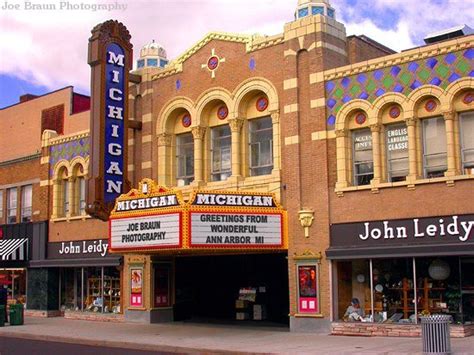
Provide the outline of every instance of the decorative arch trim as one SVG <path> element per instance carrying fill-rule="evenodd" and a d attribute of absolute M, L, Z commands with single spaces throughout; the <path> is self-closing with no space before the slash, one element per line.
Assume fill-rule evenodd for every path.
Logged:
<path fill-rule="evenodd" d="M 181 108 L 186 110 L 190 113 L 192 118 L 196 117 L 195 110 L 195 106 L 192 100 L 184 96 L 180 96 L 168 101 L 160 112 L 158 116 L 158 121 L 156 126 L 157 131 L 156 132 L 157 135 L 164 133 L 170 133 L 169 130 L 168 125 L 171 114 L 177 109 Z"/>
<path fill-rule="evenodd" d="M 233 95 L 234 99 L 233 105 L 230 109 L 234 115 L 238 115 L 240 106 L 244 97 L 249 93 L 253 91 L 260 91 L 264 92 L 267 96 L 269 101 L 268 111 L 277 111 L 279 107 L 279 103 L 277 91 L 272 83 L 266 79 L 261 77 L 251 78 L 244 81 L 233 91 Z"/>

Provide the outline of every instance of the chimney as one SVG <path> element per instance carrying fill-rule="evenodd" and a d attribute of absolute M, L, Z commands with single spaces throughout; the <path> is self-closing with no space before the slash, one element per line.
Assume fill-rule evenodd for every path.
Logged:
<path fill-rule="evenodd" d="M 32 100 L 38 97 L 37 95 L 29 94 L 24 94 L 19 97 L 19 102 L 21 103 Z"/>

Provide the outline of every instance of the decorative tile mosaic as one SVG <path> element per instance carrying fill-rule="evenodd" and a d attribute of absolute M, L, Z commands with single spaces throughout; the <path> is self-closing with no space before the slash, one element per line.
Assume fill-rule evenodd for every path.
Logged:
<path fill-rule="evenodd" d="M 90 145 L 90 140 L 89 136 L 84 138 L 79 139 L 60 144 L 54 145 L 50 147 L 50 165 L 51 167 L 50 172 L 50 176 L 53 176 L 54 172 L 53 169 L 56 163 L 61 160 L 66 160 L 70 161 L 74 158 L 78 156 L 85 158 L 89 155 Z"/>
<path fill-rule="evenodd" d="M 326 82 L 327 124 L 332 127 L 335 123 L 336 114 L 344 104 L 353 99 L 362 99 L 372 102 L 378 97 L 388 92 L 397 92 L 407 96 L 419 86 L 427 84 L 438 86 L 444 89 L 452 82 L 462 77 L 474 77 L 474 47 L 466 50 L 448 53 L 429 58 L 353 75 Z"/>

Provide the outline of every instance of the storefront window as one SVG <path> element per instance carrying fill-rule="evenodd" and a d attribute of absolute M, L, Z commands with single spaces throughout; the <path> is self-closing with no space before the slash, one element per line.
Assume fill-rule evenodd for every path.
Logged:
<path fill-rule="evenodd" d="M 408 134 L 406 124 L 397 124 L 395 125 L 390 125 L 386 127 L 386 145 L 388 173 L 388 180 L 391 182 L 400 181 L 404 181 L 408 173 Z"/>
<path fill-rule="evenodd" d="M 374 259 L 372 262 L 372 280 L 373 302 L 374 315 L 373 322 L 401 323 L 416 323 L 415 298 L 416 300 L 413 267 L 413 258 L 401 258 L 399 259 Z"/>
<path fill-rule="evenodd" d="M 177 186 L 181 186 L 188 185 L 194 180 L 194 143 L 193 136 L 190 132 L 176 136 L 176 156 L 177 172 L 176 176 L 177 182 Z"/>
<path fill-rule="evenodd" d="M 170 276 L 171 268 L 171 264 L 163 264 L 159 265 L 156 265 L 154 269 L 154 307 L 169 307 L 171 304 L 171 286 L 170 284 L 171 280 Z"/>
<path fill-rule="evenodd" d="M 3 207 L 4 203 L 3 196 L 4 196 L 3 194 L 3 190 L 0 190 L 0 223 L 4 222 L 3 221 L 4 212 Z"/>
<path fill-rule="evenodd" d="M 372 144 L 372 137 L 370 129 L 364 129 L 360 130 L 354 131 L 352 136 L 353 142 L 353 161 L 354 181 L 354 185 L 358 186 L 363 185 L 368 185 L 373 178 L 373 167 Z"/>
<path fill-rule="evenodd" d="M 445 257 L 441 258 L 435 257 L 430 258 L 416 258 L 417 287 L 417 292 L 418 312 L 425 314 L 441 313 L 446 314 L 450 314 L 455 322 L 462 322 L 461 293 L 459 259 L 458 257 Z"/>
<path fill-rule="evenodd" d="M 78 178 L 79 192 L 79 208 L 78 210 L 80 215 L 84 214 L 85 213 L 86 203 L 86 192 L 85 179 L 84 177 L 80 177 Z"/>
<path fill-rule="evenodd" d="M 7 300 L 8 304 L 12 304 L 19 303 L 26 304 L 26 269 L 0 269 L 0 287 L 4 287 L 6 284 L 8 293 L 7 296 Z"/>
<path fill-rule="evenodd" d="M 337 279 L 338 299 L 336 311 L 339 319 L 346 321 L 360 321 L 363 319 L 370 319 L 371 315 L 370 273 L 368 260 L 356 260 L 354 261 L 348 261 L 338 262 L 337 273 Z"/>
<path fill-rule="evenodd" d="M 61 310 L 71 310 L 98 313 L 121 313 L 121 304 L 120 271 L 113 267 L 90 267 L 88 268 L 77 268 L 63 269 L 61 273 Z"/>
<path fill-rule="evenodd" d="M 472 277 L 474 270 L 474 257 L 434 257 L 382 259 L 343 261 L 338 261 L 336 276 L 334 281 L 337 286 L 337 302 L 334 310 L 336 318 L 348 322 L 372 322 L 390 324 L 410 324 L 419 323 L 420 316 L 435 314 L 444 314 L 451 315 L 454 323 L 472 324 L 474 320 L 474 281 Z"/>
<path fill-rule="evenodd" d="M 215 127 L 211 129 L 212 144 L 212 169 L 211 173 L 212 181 L 223 181 L 227 179 L 231 174 L 231 133 L 229 125 L 222 125 L 224 126 Z"/>
<path fill-rule="evenodd" d="M 422 120 L 423 130 L 423 158 L 424 178 L 430 178 L 439 177 L 443 176 L 447 168 L 447 149 L 446 140 L 445 123 L 443 117 L 438 117 L 434 118 L 426 119 Z"/>

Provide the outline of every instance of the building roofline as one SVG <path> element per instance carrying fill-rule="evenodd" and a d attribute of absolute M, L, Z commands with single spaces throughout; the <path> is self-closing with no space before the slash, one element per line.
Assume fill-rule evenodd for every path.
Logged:
<path fill-rule="evenodd" d="M 72 94 L 74 94 L 90 98 L 91 97 L 87 95 L 74 92 L 74 86 L 70 85 L 42 94 L 30 99 L 30 100 L 23 102 L 19 102 L 0 108 L 0 111 L 13 107 L 17 105 L 24 104 L 43 97 L 56 93 L 60 91 L 70 89 Z"/>
<path fill-rule="evenodd" d="M 398 52 L 384 45 L 379 42 L 374 40 L 371 38 L 367 36 L 362 34 L 363 35 L 353 35 L 347 36 L 348 41 L 349 40 L 352 38 L 357 38 L 376 47 L 381 50 L 386 52 L 389 54 L 393 54 L 398 53 Z"/>

